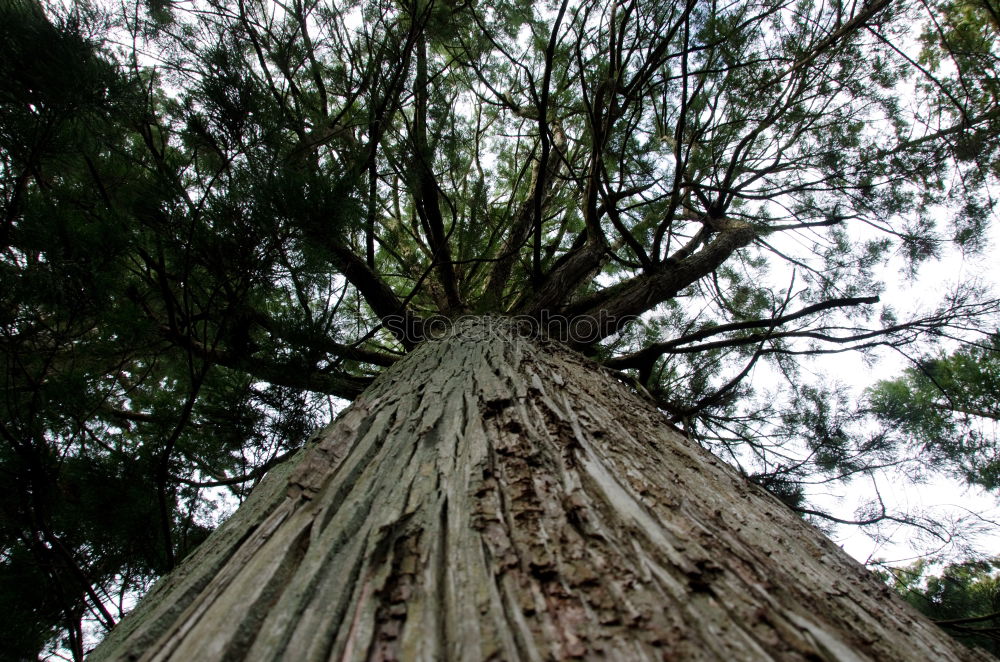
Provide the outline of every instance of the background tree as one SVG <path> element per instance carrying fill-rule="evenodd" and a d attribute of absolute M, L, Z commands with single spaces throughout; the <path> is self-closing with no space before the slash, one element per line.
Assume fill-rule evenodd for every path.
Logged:
<path fill-rule="evenodd" d="M 45 6 L 22 0 L 3 4 L 0 149 L 4 207 L 2 269 L 3 423 L 4 595 L 31 595 L 21 654 L 31 655 L 60 628 L 76 658 L 85 652 L 81 622 L 88 612 L 109 628 L 133 594 L 188 553 L 213 525 L 211 490 L 224 488 L 241 500 L 268 469 L 303 443 L 335 397 L 351 399 L 422 340 L 431 319 L 473 313 L 523 317 L 618 372 L 699 440 L 801 509 L 815 513 L 791 479 L 851 477 L 881 464 L 892 450 L 884 438 L 854 442 L 838 432 L 828 397 L 798 382 L 801 355 L 916 343 L 927 336 L 972 335 L 990 325 L 997 303 L 961 286 L 935 310 L 898 312 L 879 302 L 878 265 L 899 254 L 912 270 L 953 242 L 967 250 L 982 248 L 992 204 L 986 192 L 997 145 L 968 136 L 990 135 L 997 118 L 992 40 L 986 31 L 975 52 L 954 46 L 955 67 L 939 67 L 904 49 L 908 27 L 929 21 L 923 6 L 877 1 L 859 5 L 792 3 L 495 3 L 489 8 L 443 2 L 141 3 L 125 7 Z M 792 406 L 784 419 L 754 402 L 748 375 L 767 363 L 792 386 Z"/>
<path fill-rule="evenodd" d="M 907 601 L 967 645 L 983 648 L 995 655 L 999 652 L 997 621 L 1000 617 L 998 585 L 995 559 L 951 564 L 943 568 L 941 574 L 935 575 L 929 565 L 919 561 L 908 567 L 893 568 L 884 572 L 884 576 Z"/>
<path fill-rule="evenodd" d="M 871 410 L 880 422 L 903 437 L 910 453 L 931 465 L 947 466 L 970 483 L 992 490 L 997 488 L 1000 469 L 996 425 L 1000 418 L 997 394 L 1000 387 L 1000 346 L 995 334 L 987 344 L 971 345 L 953 352 L 923 359 L 896 379 L 880 381 L 868 391 Z"/>

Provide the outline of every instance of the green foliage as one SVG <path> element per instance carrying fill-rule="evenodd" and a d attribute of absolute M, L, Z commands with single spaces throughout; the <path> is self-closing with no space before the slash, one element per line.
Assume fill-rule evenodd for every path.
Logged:
<path fill-rule="evenodd" d="M 1000 406 L 996 395 L 1000 392 L 1000 336 L 995 335 L 985 344 L 965 347 L 950 353 L 924 359 L 895 379 L 881 381 L 869 389 L 868 397 L 873 414 L 886 428 L 897 430 L 914 453 L 931 465 L 951 468 L 969 482 L 995 491 L 1000 485 L 1000 441 L 996 434 L 996 426 L 1000 419 Z"/>
<path fill-rule="evenodd" d="M 969 646 L 981 648 L 995 655 L 1000 653 L 1000 561 L 999 560 L 971 561 L 946 565 L 938 576 L 924 560 L 907 567 L 886 568 L 878 573 L 910 604 L 943 627 L 950 634 Z"/>
<path fill-rule="evenodd" d="M 262 461 L 300 443 L 315 424 L 315 401 L 277 385 L 257 389 L 245 374 L 207 365 L 187 351 L 164 342 L 163 324 L 154 311 L 178 310 L 200 342 L 248 343 L 240 306 L 259 296 L 256 284 L 271 285 L 262 268 L 275 259 L 265 254 L 274 226 L 236 212 L 241 203 L 223 198 L 205 207 L 199 225 L 177 215 L 178 174 L 167 169 L 178 160 L 162 130 L 149 124 L 149 101 L 139 83 L 121 70 L 86 34 L 97 29 L 100 16 L 75 13 L 50 23 L 37 6 L 27 3 L 5 6 L 0 27 L 5 56 L 0 67 L 0 146 L 4 161 L 5 218 L 0 266 L 0 362 L 3 372 L 0 514 L 0 581 L 6 611 L 19 616 L 4 621 L 5 656 L 33 658 L 60 628 L 67 633 L 70 651 L 82 649 L 81 618 L 97 611 L 94 596 L 140 591 L 203 540 L 214 521 L 204 496 L 172 476 L 214 478 L 246 473 Z M 225 317 L 205 318 L 204 305 L 228 309 Z"/>

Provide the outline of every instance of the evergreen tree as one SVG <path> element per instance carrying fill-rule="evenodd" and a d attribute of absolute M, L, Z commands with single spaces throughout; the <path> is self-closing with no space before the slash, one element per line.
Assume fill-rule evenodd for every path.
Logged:
<path fill-rule="evenodd" d="M 514 0 L 478 6 L 435 0 L 404 2 L 146 2 L 122 7 L 9 0 L 0 5 L 0 177 L 4 215 L 0 232 L 0 345 L 3 362 L 0 598 L 19 604 L 2 631 L 14 657 L 33 657 L 57 635 L 78 660 L 85 653 L 84 618 L 110 629 L 119 616 L 114 597 L 140 592 L 195 549 L 215 523 L 210 490 L 224 488 L 241 502 L 268 471 L 279 475 L 337 399 L 369 398 L 374 379 L 467 315 L 514 318 L 524 333 L 563 344 L 601 364 L 704 445 L 737 462 L 745 475 L 807 511 L 790 475 L 847 476 L 877 465 L 885 448 L 877 443 L 854 445 L 838 432 L 828 399 L 797 383 L 802 354 L 914 343 L 934 334 L 972 333 L 989 325 L 997 303 L 961 287 L 935 311 L 895 311 L 879 302 L 878 266 L 902 254 L 912 270 L 950 245 L 981 249 L 992 207 L 985 188 L 995 175 L 997 114 L 992 32 L 963 29 L 964 3 L 945 4 L 950 23 L 936 22 L 919 3 L 701 2 L 540 4 Z M 768 410 L 750 411 L 749 374 L 766 361 L 794 385 L 793 409 L 769 439 L 755 433 Z M 908 54 L 907 30 L 926 24 L 923 54 Z M 809 430 L 806 454 L 793 459 L 801 430 Z M 952 210 L 947 224 L 935 221 L 941 207 Z"/>
<path fill-rule="evenodd" d="M 908 369 L 897 379 L 880 381 L 870 389 L 868 395 L 872 412 L 880 422 L 903 437 L 899 443 L 932 466 L 945 466 L 971 483 L 995 491 L 1000 484 L 1000 449 L 995 427 L 1000 420 L 1000 405 L 996 396 L 1000 389 L 1000 337 L 994 335 L 984 344 L 967 346 L 953 352 L 918 361 L 916 366 Z"/>
<path fill-rule="evenodd" d="M 951 564 L 945 567 L 939 575 L 935 575 L 925 562 L 918 562 L 909 567 L 894 568 L 883 572 L 884 577 L 908 602 L 964 643 L 984 649 L 995 655 L 1000 654 L 1000 631 L 997 626 L 1000 615 L 1000 594 L 996 572 L 997 560 L 985 560 Z"/>

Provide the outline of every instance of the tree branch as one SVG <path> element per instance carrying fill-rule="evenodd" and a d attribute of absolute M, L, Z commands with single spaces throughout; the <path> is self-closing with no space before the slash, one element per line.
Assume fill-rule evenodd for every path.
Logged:
<path fill-rule="evenodd" d="M 776 317 L 758 319 L 719 325 L 703 329 L 666 342 L 652 344 L 641 350 L 627 355 L 612 358 L 604 362 L 606 366 L 618 369 L 639 368 L 652 362 L 664 354 L 670 353 L 680 346 L 719 334 L 758 328 L 776 327 L 801 318 L 831 309 L 878 303 L 879 296 L 851 297 L 834 299 L 811 305 L 797 311 Z"/>
<path fill-rule="evenodd" d="M 716 221 L 721 229 L 717 236 L 698 252 L 678 262 L 671 260 L 653 267 L 641 275 L 604 289 L 566 308 L 565 312 L 570 319 L 586 317 L 595 323 L 596 333 L 594 338 L 582 345 L 588 345 L 613 334 L 630 321 L 659 304 L 675 296 L 684 288 L 717 269 L 732 253 L 752 242 L 757 233 L 749 224 L 739 221 L 720 219 Z"/>

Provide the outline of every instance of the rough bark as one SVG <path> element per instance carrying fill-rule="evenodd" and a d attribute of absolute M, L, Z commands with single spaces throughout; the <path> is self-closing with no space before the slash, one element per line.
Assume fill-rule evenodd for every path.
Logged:
<path fill-rule="evenodd" d="M 508 321 L 484 319 L 464 322 L 441 340 L 428 341 L 387 371 L 289 465 L 273 471 L 235 515 L 176 571 L 164 579 L 91 657 L 95 660 L 558 660 L 570 658 L 622 660 L 941 660 L 978 659 L 907 605 L 845 553 L 779 502 L 667 425 L 663 416 L 609 373 L 560 346 L 519 336 Z"/>

